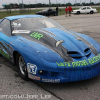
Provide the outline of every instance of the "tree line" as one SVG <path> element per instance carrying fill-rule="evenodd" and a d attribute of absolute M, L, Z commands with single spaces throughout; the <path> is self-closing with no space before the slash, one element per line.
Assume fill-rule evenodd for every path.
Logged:
<path fill-rule="evenodd" d="M 49 4 L 44 4 L 40 3 L 34 4 L 24 4 L 20 3 L 20 4 L 15 3 L 14 5 L 14 3 L 10 3 L 10 4 L 4 6 L 4 9 L 8 9 L 19 8 L 34 8 L 45 7 L 49 7 Z M 82 4 L 78 3 L 74 4 L 69 3 L 63 4 L 60 3 L 56 4 L 50 4 L 51 7 L 55 7 L 60 6 L 58 7 L 71 6 L 87 6 L 100 5 L 100 3 L 96 3 L 96 5 L 94 2 L 88 3 L 83 2 Z"/>

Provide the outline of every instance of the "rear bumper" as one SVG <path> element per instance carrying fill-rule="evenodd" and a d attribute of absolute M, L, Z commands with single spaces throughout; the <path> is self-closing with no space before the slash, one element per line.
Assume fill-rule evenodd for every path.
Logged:
<path fill-rule="evenodd" d="M 75 11 L 70 12 L 73 14 L 74 14 L 78 13 Z"/>

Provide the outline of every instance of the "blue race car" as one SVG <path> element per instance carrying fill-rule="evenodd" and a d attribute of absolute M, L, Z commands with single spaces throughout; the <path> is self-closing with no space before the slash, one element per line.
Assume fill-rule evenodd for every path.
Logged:
<path fill-rule="evenodd" d="M 10 61 L 15 64 L 18 68 L 19 74 L 22 79 L 26 80 L 29 78 L 39 81 L 44 82 L 60 83 L 61 82 L 70 82 L 84 80 L 92 78 L 100 74 L 100 44 L 90 37 L 87 36 L 83 34 L 77 33 L 70 31 L 67 30 L 57 23 L 51 19 L 44 16 L 38 15 L 20 15 L 16 16 L 12 16 L 3 18 L 0 22 L 0 54 L 7 58 Z"/>

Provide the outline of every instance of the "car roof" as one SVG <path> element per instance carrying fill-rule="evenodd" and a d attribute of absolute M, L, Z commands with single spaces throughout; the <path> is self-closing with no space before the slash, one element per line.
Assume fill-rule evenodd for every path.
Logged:
<path fill-rule="evenodd" d="M 38 15 L 18 15 L 14 16 L 11 16 L 5 17 L 6 19 L 11 20 L 19 19 L 23 18 L 27 18 L 40 17 L 44 17 L 46 16 Z"/>
<path fill-rule="evenodd" d="M 89 6 L 84 6 L 80 8 L 87 7 L 91 7 Z"/>

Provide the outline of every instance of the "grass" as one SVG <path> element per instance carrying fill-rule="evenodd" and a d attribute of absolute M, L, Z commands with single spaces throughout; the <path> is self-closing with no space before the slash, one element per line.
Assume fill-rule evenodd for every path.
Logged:
<path fill-rule="evenodd" d="M 98 12 L 99 14 L 100 12 L 100 7 L 96 7 L 96 8 Z"/>
<path fill-rule="evenodd" d="M 0 11 L 0 19 L 1 19 L 8 16 L 19 15 L 31 14 L 35 14 L 37 12 L 42 10 L 40 9 L 30 10 L 26 9 L 28 10 L 22 10 L 24 11 L 20 10 L 22 11 L 18 10 L 20 11 L 14 10 L 16 11 L 11 11 L 11 15 L 9 10 L 8 12 L 7 10 L 3 12 Z M 65 8 L 61 8 L 63 9 L 59 9 L 59 15 L 65 15 Z M 100 7 L 95 7 L 97 10 L 99 14 L 100 12 Z M 73 8 L 73 10 L 76 9 L 78 8 Z"/>
<path fill-rule="evenodd" d="M 23 15 L 30 14 L 34 14 L 39 11 L 42 9 L 38 9 L 40 10 L 37 9 L 35 10 L 23 10 L 19 11 L 21 10 L 17 11 L 18 10 L 14 11 L 11 11 L 11 14 L 10 11 L 6 11 L 0 12 L 0 19 L 4 18 L 4 17 L 16 15 Z"/>

